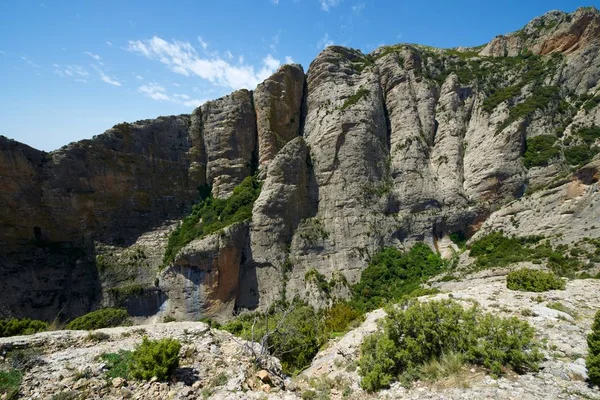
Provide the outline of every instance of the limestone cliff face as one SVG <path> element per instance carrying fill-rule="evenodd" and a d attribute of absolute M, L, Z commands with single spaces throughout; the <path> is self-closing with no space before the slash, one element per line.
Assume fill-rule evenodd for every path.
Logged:
<path fill-rule="evenodd" d="M 532 21 L 519 32 L 496 38 L 481 48 L 440 50 L 416 45 L 385 46 L 369 54 L 335 45 L 326 49 L 311 63 L 306 75 L 299 65 L 285 65 L 253 91 L 241 90 L 197 108 L 192 114 L 119 125 L 101 135 L 48 154 L 6 139 L 0 139 L 0 245 L 5 256 L 0 267 L 3 285 L 0 298 L 9 309 L 26 309 L 22 315 L 48 315 L 67 304 L 80 304 L 67 312 L 74 315 L 99 304 L 133 304 L 140 293 L 153 304 L 152 310 L 180 318 L 215 317 L 225 319 L 236 308 L 265 308 L 278 299 L 298 296 L 320 307 L 329 302 L 307 276 L 323 276 L 341 297 L 347 295 L 347 283 L 357 282 L 370 256 L 382 246 L 405 247 L 422 240 L 446 255 L 453 253 L 448 234 L 460 232 L 470 235 L 497 229 L 548 235 L 555 227 L 568 236 L 582 227 L 581 220 L 597 217 L 595 168 L 583 150 L 598 147 L 598 138 L 582 136 L 581 130 L 600 125 L 600 12 L 586 7 L 571 14 L 554 11 Z M 197 188 L 210 184 L 214 198 L 226 198 L 244 178 L 256 172 L 263 182 L 262 191 L 254 206 L 251 220 L 189 243 L 169 265 L 163 265 L 162 256 L 170 231 L 198 198 Z M 550 157 L 533 161 L 527 152 L 538 135 L 550 144 Z M 27 308 L 19 308 L 47 288 L 49 301 Z M 33 266 L 33 284 L 22 284 L 22 267 Z M 521 227 L 508 227 L 514 221 L 522 221 Z M 79 287 L 72 282 L 92 282 Z"/>

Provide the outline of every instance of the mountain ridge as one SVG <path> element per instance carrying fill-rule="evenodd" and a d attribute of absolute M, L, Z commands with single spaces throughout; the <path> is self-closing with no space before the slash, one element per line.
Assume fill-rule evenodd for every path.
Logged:
<path fill-rule="evenodd" d="M 285 295 L 288 300 L 298 296 L 320 308 L 348 294 L 348 283 L 356 282 L 368 259 L 381 246 L 405 247 L 422 240 L 438 251 L 451 252 L 450 233 L 472 234 L 485 227 L 487 218 L 511 202 L 519 202 L 529 188 L 549 186 L 561 174 L 569 176 L 578 169 L 571 152 L 587 165 L 595 156 L 579 147 L 596 148 L 597 138 L 580 132 L 600 125 L 598 103 L 600 13 L 594 8 L 581 8 L 570 14 L 551 11 L 512 34 L 498 36 L 482 47 L 446 50 L 407 44 L 381 47 L 369 54 L 338 46 L 327 47 L 311 64 L 306 74 L 300 65 L 285 65 L 253 91 L 240 90 L 197 108 L 192 113 L 119 124 L 100 135 L 48 153 L 0 137 L 0 207 L 3 211 L 0 240 L 5 257 L 0 268 L 2 300 L 11 313 L 51 320 L 60 312 L 69 317 L 102 305 L 125 305 L 143 317 L 169 315 L 182 320 L 206 316 L 227 319 L 234 310 L 265 308 Z M 234 225 L 217 234 L 192 240 L 171 265 L 162 266 L 162 255 L 175 222 L 187 215 L 198 198 L 197 188 L 209 185 L 215 198 L 227 198 L 243 179 L 256 171 L 264 183 L 248 223 Z M 526 167 L 523 160 L 532 138 L 548 135 L 553 156 Z M 575 193 L 568 187 L 570 199 L 593 198 L 594 179 L 580 179 Z M 337 289 L 324 294 L 305 276 L 313 269 Z M 577 214 L 571 214 L 570 225 L 578 227 Z M 33 277 L 34 286 L 23 283 L 23 276 Z M 564 201 L 561 195 L 543 209 Z M 584 167 L 597 172 L 597 163 Z"/>

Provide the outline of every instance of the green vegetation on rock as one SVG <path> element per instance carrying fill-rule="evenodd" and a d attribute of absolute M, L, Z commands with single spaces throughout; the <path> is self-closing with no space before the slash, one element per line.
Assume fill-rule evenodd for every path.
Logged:
<path fill-rule="evenodd" d="M 16 369 L 10 369 L 8 370 L 0 370 L 0 398 L 8 400 L 17 399 L 20 386 L 23 377 L 23 373 Z"/>
<path fill-rule="evenodd" d="M 589 334 L 587 338 L 588 350 L 588 356 L 586 360 L 586 365 L 590 382 L 595 385 L 600 386 L 600 311 L 596 313 L 592 328 L 592 333 Z"/>
<path fill-rule="evenodd" d="M 340 109 L 343 111 L 354 105 L 364 97 L 368 96 L 370 93 L 368 89 L 360 87 L 356 93 L 347 98 L 343 104 Z"/>
<path fill-rule="evenodd" d="M 436 254 L 424 243 L 418 243 L 405 253 L 395 248 L 385 248 L 373 256 L 366 269 L 362 271 L 360 282 L 353 287 L 353 303 L 359 310 L 368 311 L 380 307 L 390 301 L 398 301 L 404 296 L 410 295 L 414 291 L 419 289 L 421 284 L 431 277 L 442 272 L 444 264 L 441 258 Z"/>
<path fill-rule="evenodd" d="M 163 261 L 167 264 L 173 261 L 177 253 L 187 244 L 194 240 L 218 231 L 230 225 L 252 219 L 252 207 L 260 192 L 261 184 L 256 176 L 248 176 L 233 191 L 232 195 L 225 199 L 215 198 L 210 195 L 194 206 L 191 214 L 184 219 L 181 225 L 172 232 L 169 238 Z"/>
<path fill-rule="evenodd" d="M 560 150 L 558 147 L 554 146 L 557 140 L 556 136 L 546 135 L 542 135 L 527 139 L 526 146 L 526 150 L 523 159 L 524 166 L 528 168 L 543 166 L 547 166 L 551 160 L 560 157 Z"/>
<path fill-rule="evenodd" d="M 0 319 L 0 337 L 5 337 L 23 335 L 28 335 L 47 330 L 49 325 L 45 322 L 37 320 L 32 320 L 27 318 L 21 319 L 13 318 L 8 319 Z"/>
<path fill-rule="evenodd" d="M 538 270 L 526 269 L 519 269 L 521 270 L 511 271 L 507 276 L 507 288 L 513 290 L 535 292 L 542 292 L 550 290 L 564 290 L 565 286 L 565 282 L 553 273 Z"/>
<path fill-rule="evenodd" d="M 66 329 L 73 330 L 93 330 L 112 327 L 123 326 L 129 324 L 129 315 L 127 310 L 118 308 L 104 308 L 89 313 L 77 318 L 76 318 L 66 325 Z"/>
<path fill-rule="evenodd" d="M 167 381 L 179 366 L 179 352 L 181 348 L 180 342 L 174 339 L 167 338 L 158 340 L 150 340 L 144 336 L 142 343 L 136 347 L 132 355 L 130 366 L 130 375 L 134 378 L 144 380 L 149 380 L 155 377 L 160 381 Z"/>
<path fill-rule="evenodd" d="M 180 342 L 174 339 L 167 338 L 158 340 L 150 340 L 145 336 L 140 344 L 132 351 L 121 350 L 116 353 L 105 353 L 99 356 L 106 364 L 107 376 L 113 379 L 118 377 L 126 379 L 132 378 L 143 380 L 149 380 L 155 377 L 160 381 L 167 381 L 173 374 L 179 365 L 179 352 L 181 348 Z"/>
<path fill-rule="evenodd" d="M 389 307 L 387 317 L 381 322 L 384 329 L 366 338 L 361 347 L 361 356 L 359 360 L 362 387 L 368 391 L 375 391 L 387 387 L 396 380 L 407 384 L 426 375 L 432 361 L 441 360 L 444 356 L 455 355 L 458 360 L 483 366 L 496 375 L 501 375 L 505 367 L 520 372 L 537 370 L 541 355 L 534 340 L 534 329 L 529 324 L 514 317 L 506 319 L 482 312 L 474 306 L 466 310 L 459 304 L 450 300 L 426 302 L 413 301 L 404 309 Z"/>

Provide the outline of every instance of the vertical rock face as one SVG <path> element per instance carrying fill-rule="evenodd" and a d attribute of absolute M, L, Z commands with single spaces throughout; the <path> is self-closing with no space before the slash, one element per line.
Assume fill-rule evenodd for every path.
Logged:
<path fill-rule="evenodd" d="M 253 94 L 254 104 L 256 112 L 259 156 L 259 169 L 263 175 L 268 164 L 285 145 L 300 134 L 301 114 L 301 107 L 304 93 L 305 77 L 303 69 L 300 65 L 283 65 L 278 71 L 264 82 L 258 85 Z"/>
<path fill-rule="evenodd" d="M 168 296 L 161 312 L 180 318 L 225 317 L 235 308 L 266 308 L 278 299 L 299 297 L 319 306 L 331 303 L 330 293 L 317 293 L 324 278 L 341 297 L 348 295 L 348 283 L 356 282 L 371 256 L 382 246 L 407 247 L 422 240 L 449 257 L 454 250 L 448 235 L 502 228 L 516 212 L 528 227 L 522 231 L 549 233 L 531 208 L 564 210 L 552 224 L 570 235 L 579 226 L 573 218 L 593 218 L 599 209 L 594 199 L 598 183 L 587 176 L 567 184 L 562 191 L 533 198 L 524 194 L 555 183 L 556 178 L 591 160 L 592 153 L 582 161 L 569 159 L 569 151 L 579 156 L 600 146 L 594 132 L 584 137 L 580 130 L 600 125 L 600 12 L 586 7 L 571 14 L 552 12 L 536 19 L 516 33 L 498 37 L 482 48 L 437 49 L 415 45 L 384 46 L 370 54 L 337 46 L 326 48 L 311 64 L 306 77 L 300 65 L 285 65 L 252 92 L 244 89 L 196 108 L 192 114 L 118 125 L 94 139 L 82 141 L 48 154 L 0 137 L 0 253 L 0 305 L 50 319 L 62 308 L 69 316 L 111 301 L 108 292 L 127 293 L 141 284 L 154 306 Z M 153 286 L 174 221 L 187 214 L 200 186 L 211 185 L 213 196 L 225 199 L 244 178 L 257 171 L 264 183 L 250 222 L 190 242 L 160 276 L 160 287 Z M 532 139 L 543 135 L 551 145 L 549 158 L 531 162 Z M 569 204 L 580 204 L 572 214 Z"/>
<path fill-rule="evenodd" d="M 254 204 L 250 236 L 251 259 L 244 265 L 241 278 L 242 286 L 238 303 L 239 307 L 250 307 L 260 304 L 270 304 L 279 298 L 286 266 L 289 261 L 290 246 L 293 234 L 302 219 L 315 212 L 314 195 L 309 192 L 310 172 L 310 164 L 308 149 L 303 138 L 297 137 L 286 144 L 271 162 L 259 197 Z"/>
<path fill-rule="evenodd" d="M 208 102 L 201 107 L 202 123 L 202 135 L 206 154 L 207 182 L 212 185 L 212 192 L 215 197 L 223 198 L 228 196 L 244 177 L 251 175 L 256 153 L 256 118 L 252 98 L 252 93 L 246 90 L 240 90 L 214 101 Z"/>
<path fill-rule="evenodd" d="M 232 314 L 239 286 L 240 265 L 242 261 L 242 253 L 245 248 L 248 235 L 248 224 L 244 223 L 230 226 L 223 231 L 192 242 L 181 250 L 172 266 L 160 274 L 160 286 L 168 298 L 163 314 L 179 319 L 194 320 L 204 317 L 217 318 Z"/>
<path fill-rule="evenodd" d="M 372 229 L 385 204 L 369 197 L 383 182 L 388 154 L 387 143 L 387 132 L 383 97 L 376 70 L 370 61 L 360 52 L 340 47 L 329 47 L 311 64 L 307 79 L 307 112 L 303 135 L 310 150 L 313 180 L 311 191 L 316 194 L 317 204 L 316 212 L 301 222 L 292 240 L 290 258 L 293 265 L 287 290 L 288 297 L 292 298 L 296 295 L 305 296 L 304 277 L 309 268 L 314 268 L 329 278 L 336 271 L 341 271 L 351 280 L 356 279 L 362 266 L 362 251 L 373 244 L 375 233 Z"/>

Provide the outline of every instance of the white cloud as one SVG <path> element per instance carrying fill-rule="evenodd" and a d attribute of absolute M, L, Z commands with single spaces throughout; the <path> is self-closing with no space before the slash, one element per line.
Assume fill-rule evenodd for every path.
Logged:
<path fill-rule="evenodd" d="M 162 86 L 158 84 L 151 82 L 150 84 L 139 86 L 138 91 L 145 94 L 149 97 L 155 100 L 166 101 L 171 101 L 170 97 L 166 93 L 166 89 Z"/>
<path fill-rule="evenodd" d="M 258 84 L 270 76 L 280 66 L 280 61 L 274 58 L 269 53 L 263 60 L 263 65 L 257 70 L 253 65 L 244 65 L 242 56 L 239 60 L 240 64 L 235 66 L 216 55 L 205 58 L 201 58 L 194 47 L 188 42 L 174 41 L 170 42 L 156 36 L 151 39 L 142 41 L 129 41 L 127 50 L 143 55 L 149 59 L 158 60 L 175 73 L 186 76 L 197 76 L 214 84 L 228 87 L 232 89 L 239 89 L 243 88 L 252 89 Z"/>
<path fill-rule="evenodd" d="M 271 0 L 273 4 L 278 5 L 279 4 L 279 0 Z"/>
<path fill-rule="evenodd" d="M 107 45 L 112 47 L 113 43 L 110 41 L 106 41 L 106 43 Z"/>
<path fill-rule="evenodd" d="M 3 51 L 0 50 L 0 54 L 1 54 L 5 56 L 7 55 L 7 53 Z"/>
<path fill-rule="evenodd" d="M 294 64 L 295 62 L 291 56 L 286 56 L 285 59 L 285 63 L 288 64 Z"/>
<path fill-rule="evenodd" d="M 271 50 L 271 51 L 275 52 L 277 51 L 277 47 L 279 43 L 280 39 L 281 30 L 279 30 L 277 34 L 274 37 L 273 35 L 271 43 L 269 46 Z"/>
<path fill-rule="evenodd" d="M 332 8 L 338 6 L 341 2 L 343 0 L 319 0 L 321 5 L 321 9 L 328 12 Z"/>
<path fill-rule="evenodd" d="M 134 75 L 136 79 L 141 80 L 143 80 L 143 77 L 137 74 L 133 73 L 133 75 Z"/>
<path fill-rule="evenodd" d="M 21 59 L 22 59 L 28 64 L 34 68 L 40 68 L 40 66 L 35 63 L 26 56 L 22 56 Z"/>
<path fill-rule="evenodd" d="M 178 87 L 180 87 L 180 84 L 176 83 L 173 83 L 173 86 Z"/>
<path fill-rule="evenodd" d="M 334 42 L 329 37 L 328 33 L 325 33 L 325 34 L 317 43 L 316 47 L 320 49 L 323 49 L 329 46 L 333 45 Z"/>
<path fill-rule="evenodd" d="M 225 53 L 226 57 L 230 60 L 232 60 L 234 57 L 230 50 L 227 50 Z"/>
<path fill-rule="evenodd" d="M 158 101 L 166 101 L 174 103 L 183 105 L 187 107 L 197 107 L 201 105 L 207 101 L 205 100 L 197 99 L 193 99 L 188 95 L 179 93 L 171 95 L 170 97 L 166 90 L 162 85 L 154 82 L 149 83 L 138 88 L 138 92 L 142 93 L 151 98 Z"/>
<path fill-rule="evenodd" d="M 101 80 L 106 83 L 115 86 L 121 86 L 121 84 L 116 78 L 108 76 L 106 73 L 99 68 L 95 66 L 94 65 L 94 69 L 98 72 Z"/>
<path fill-rule="evenodd" d="M 365 9 L 366 5 L 365 3 L 360 3 L 353 5 L 351 8 L 353 13 L 357 15 L 360 15 L 361 11 Z"/>
<path fill-rule="evenodd" d="M 199 37 L 197 38 L 202 47 L 202 48 L 206 50 L 208 46 L 208 43 L 206 41 L 205 42 L 201 36 L 197 36 Z"/>
<path fill-rule="evenodd" d="M 54 73 L 62 77 L 66 77 L 75 78 L 75 81 L 79 81 L 83 80 L 86 82 L 88 81 L 82 78 L 89 76 L 89 72 L 84 68 L 78 65 L 66 65 L 62 66 L 57 64 L 53 64 L 54 69 Z"/>
<path fill-rule="evenodd" d="M 88 51 L 86 51 L 83 53 L 91 57 L 96 60 L 100 60 L 102 58 L 99 55 L 92 53 Z"/>

